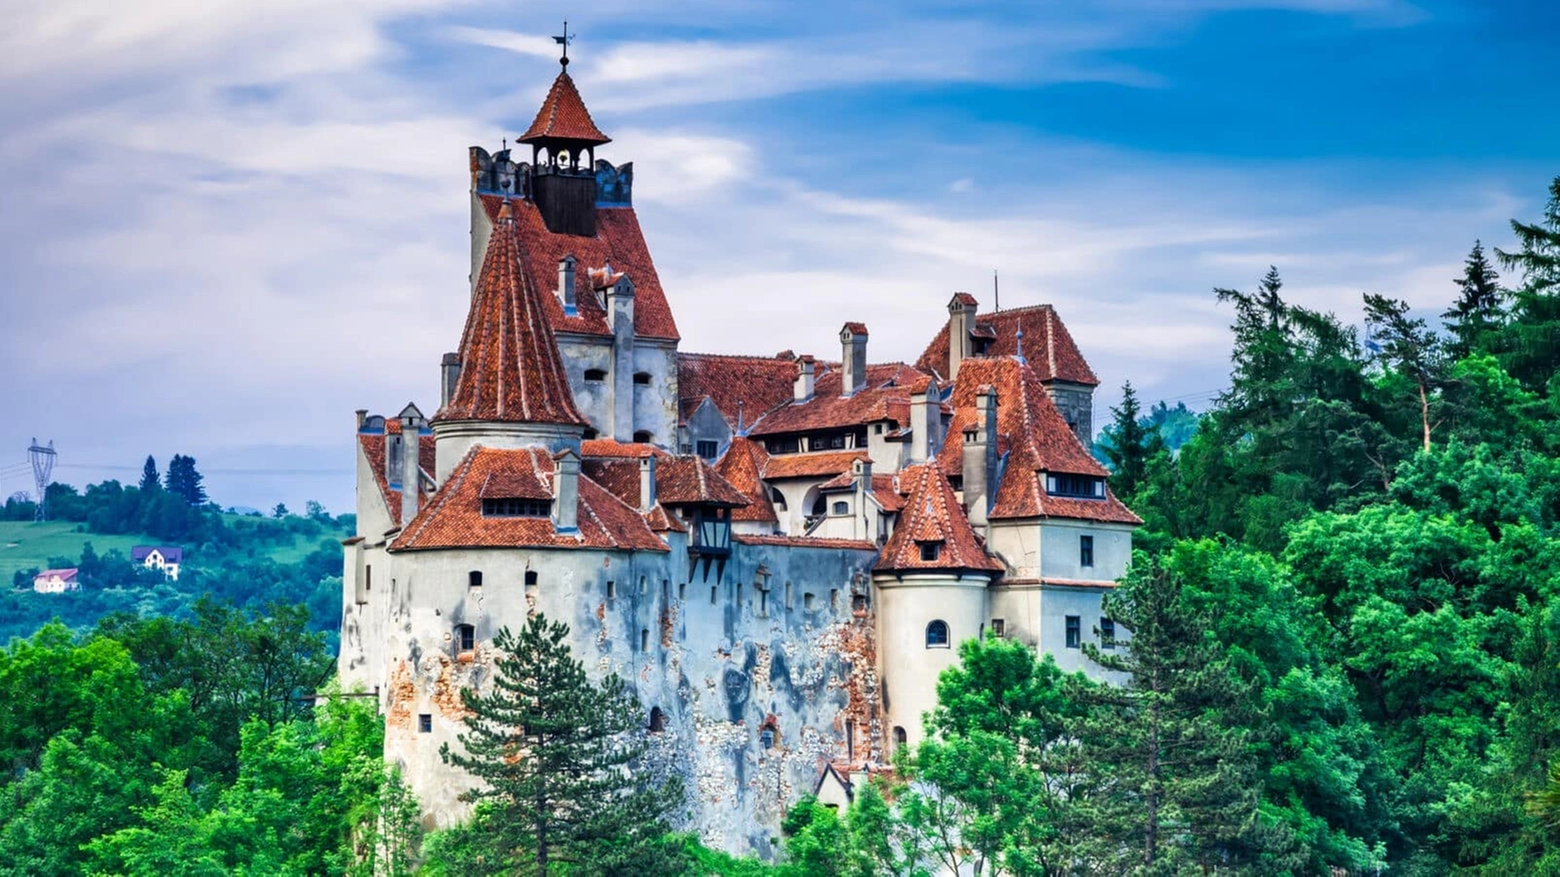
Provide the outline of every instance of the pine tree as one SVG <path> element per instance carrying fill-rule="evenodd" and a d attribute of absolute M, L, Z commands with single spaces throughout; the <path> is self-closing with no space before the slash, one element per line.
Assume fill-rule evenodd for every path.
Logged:
<path fill-rule="evenodd" d="M 1551 183 L 1543 219 L 1535 223 L 1524 223 L 1513 219 L 1511 225 L 1521 247 L 1517 252 L 1495 251 L 1502 266 L 1520 271 L 1523 284 L 1515 290 L 1511 319 L 1504 328 L 1500 342 L 1499 356 L 1508 371 L 1530 389 L 1542 390 L 1560 367 L 1560 176 Z"/>
<path fill-rule="evenodd" d="M 145 462 L 139 488 L 142 494 L 148 494 L 160 490 L 162 486 L 155 459 L 152 455 L 148 455 Z"/>
<path fill-rule="evenodd" d="M 1442 316 L 1445 327 L 1452 337 L 1447 349 L 1452 360 L 1458 360 L 1483 347 L 1490 333 L 1500 325 L 1504 317 L 1503 292 L 1499 286 L 1499 275 L 1487 259 L 1483 250 L 1481 241 L 1476 241 L 1465 262 L 1465 274 L 1456 280 L 1460 291 L 1457 300 Z"/>
<path fill-rule="evenodd" d="M 192 506 L 203 505 L 207 500 L 207 495 L 203 485 L 203 478 L 196 468 L 196 460 L 192 457 L 175 454 L 169 463 L 164 482 L 169 492 L 182 497 Z"/>
<path fill-rule="evenodd" d="M 676 873 L 663 841 L 668 819 L 682 803 L 682 789 L 675 777 L 659 782 L 639 765 L 646 746 L 642 709 L 621 679 L 614 674 L 593 685 L 567 645 L 568 627 L 536 613 L 516 635 L 502 628 L 492 640 L 497 655 L 491 689 L 483 694 L 464 688 L 462 698 L 469 715 L 458 749 L 445 744 L 440 753 L 446 762 L 472 773 L 480 785 L 463 799 L 478 804 L 474 825 L 478 842 L 487 845 L 492 861 L 519 873 L 544 876 L 561 863 L 572 873 L 587 865 L 597 873 Z"/>
<path fill-rule="evenodd" d="M 1123 685 L 1079 686 L 1074 696 L 1091 707 L 1075 735 L 1083 744 L 1083 762 L 1105 779 L 1085 805 L 1096 835 L 1082 854 L 1108 865 L 1104 870 L 1173 873 L 1200 865 L 1239 869 L 1256 858 L 1258 787 L 1254 760 L 1249 751 L 1250 728 L 1261 723 L 1251 703 L 1255 693 L 1233 670 L 1223 648 L 1209 633 L 1210 619 L 1188 608 L 1182 599 L 1182 582 L 1140 552 L 1122 586 L 1105 598 L 1103 611 L 1118 631 L 1131 634 L 1124 646 L 1105 649 L 1086 643 L 1084 652 L 1098 665 L 1125 678 Z"/>
<path fill-rule="evenodd" d="M 1135 391 L 1128 380 L 1123 386 L 1123 398 L 1120 406 L 1111 408 L 1113 423 L 1106 431 L 1105 441 L 1100 444 L 1112 470 L 1110 484 L 1118 498 L 1130 503 L 1143 483 L 1149 458 L 1158 450 L 1157 429 L 1145 425 Z"/>
<path fill-rule="evenodd" d="M 1403 301 L 1367 293 L 1364 297 L 1366 323 L 1374 335 L 1377 358 L 1409 379 L 1417 392 L 1419 405 L 1423 450 L 1430 451 L 1433 426 L 1431 416 L 1432 395 L 1441 381 L 1444 361 L 1438 340 L 1434 332 L 1426 328 L 1424 319 L 1408 317 L 1409 306 Z"/>

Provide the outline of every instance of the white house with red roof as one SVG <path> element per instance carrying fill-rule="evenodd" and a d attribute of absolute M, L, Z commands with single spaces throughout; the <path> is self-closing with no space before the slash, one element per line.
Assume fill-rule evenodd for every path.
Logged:
<path fill-rule="evenodd" d="M 974 296 L 954 294 L 917 363 L 870 361 L 868 326 L 850 321 L 838 330 L 839 354 L 721 356 L 680 351 L 676 324 L 632 206 L 633 168 L 595 157 L 611 140 L 595 125 L 565 67 L 520 142 L 530 157 L 471 148 L 472 263 L 467 318 L 457 349 L 441 358 L 441 399 L 431 418 L 412 403 L 393 416 L 357 412 L 357 534 L 347 541 L 339 675 L 344 685 L 376 692 L 386 717 L 386 758 L 400 764 L 433 823 L 446 826 L 466 813 L 457 798 L 472 781 L 438 756 L 462 731 L 461 688 L 491 684 L 494 634 L 538 611 L 571 625 L 573 650 L 595 673 L 617 672 L 643 702 L 652 769 L 682 775 L 696 829 L 710 844 L 769 857 L 785 809 L 831 770 L 841 778 L 887 763 L 895 746 L 921 738 L 921 715 L 934 706 L 937 674 L 956 661 L 959 642 L 993 632 L 1054 655 L 1063 668 L 1095 672 L 1080 648 L 1088 640 L 1113 648 L 1116 634 L 1099 601 L 1126 569 L 1137 517 L 1110 494 L 1105 471 L 1087 450 L 1095 376 L 1051 306 L 981 314 Z"/>
<path fill-rule="evenodd" d="M 58 594 L 79 591 L 78 568 L 60 568 L 44 570 L 36 574 L 33 579 L 33 589 L 36 593 L 47 594 Z"/>

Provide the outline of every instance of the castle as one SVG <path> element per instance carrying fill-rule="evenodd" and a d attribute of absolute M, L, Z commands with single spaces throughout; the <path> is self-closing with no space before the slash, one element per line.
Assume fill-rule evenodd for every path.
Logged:
<path fill-rule="evenodd" d="M 1099 600 L 1126 568 L 1136 517 L 1108 491 L 1105 469 L 1088 453 L 1094 376 L 1055 310 L 1046 305 L 981 314 L 975 297 L 956 293 L 917 362 L 870 363 L 866 325 L 844 324 L 838 355 L 730 356 L 686 353 L 632 205 L 633 167 L 595 158 L 609 138 L 594 124 L 564 64 L 519 144 L 530 157 L 470 149 L 471 263 L 469 314 L 458 350 L 442 357 L 440 406 L 430 419 L 412 404 L 393 417 L 356 412 L 357 532 L 346 544 L 340 670 L 342 685 L 377 692 L 386 723 L 386 759 L 401 765 L 433 828 L 463 816 L 457 797 L 471 780 L 438 756 L 462 729 L 461 689 L 490 682 L 493 633 L 540 611 L 571 626 L 573 650 L 593 672 L 620 674 L 641 699 L 655 767 L 683 775 L 696 828 L 711 845 L 768 856 L 783 812 L 800 796 L 887 760 L 895 745 L 918 740 L 939 672 L 956 660 L 958 643 L 989 631 L 1051 653 L 1065 670 L 1087 669 L 1081 642 L 1115 643 Z"/>

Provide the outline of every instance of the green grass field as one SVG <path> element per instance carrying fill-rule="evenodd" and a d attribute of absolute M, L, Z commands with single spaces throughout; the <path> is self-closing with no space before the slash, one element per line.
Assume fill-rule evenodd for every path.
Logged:
<path fill-rule="evenodd" d="M 78 524 L 69 522 L 47 522 L 42 524 L 0 521 L 0 587 L 8 587 L 17 569 L 46 568 L 49 557 L 79 558 L 84 543 L 90 541 L 99 556 L 116 548 L 128 557 L 134 545 L 157 545 L 161 541 L 145 535 L 109 535 L 77 532 Z M 323 536 L 296 537 L 291 544 L 265 546 L 264 554 L 279 563 L 288 564 L 299 562 L 317 547 Z M 194 552 L 186 555 L 186 563 L 193 566 L 201 566 L 201 558 Z M 188 552 L 197 546 L 184 546 Z"/>
<path fill-rule="evenodd" d="M 45 568 L 50 557 L 79 558 L 84 543 L 89 541 L 100 555 L 117 548 L 127 556 L 134 545 L 157 544 L 150 537 L 134 535 L 108 535 L 77 532 L 78 524 L 69 522 L 53 522 L 37 523 L 0 521 L 0 583 L 9 586 L 16 569 Z"/>

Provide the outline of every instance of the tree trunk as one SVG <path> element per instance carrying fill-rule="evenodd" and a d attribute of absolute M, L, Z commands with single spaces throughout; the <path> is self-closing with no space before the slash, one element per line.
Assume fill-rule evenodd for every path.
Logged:
<path fill-rule="evenodd" d="M 1427 453 L 1431 448 L 1431 427 L 1428 415 L 1428 401 L 1425 380 L 1421 379 L 1417 382 L 1421 404 L 1423 436 L 1423 448 Z"/>

